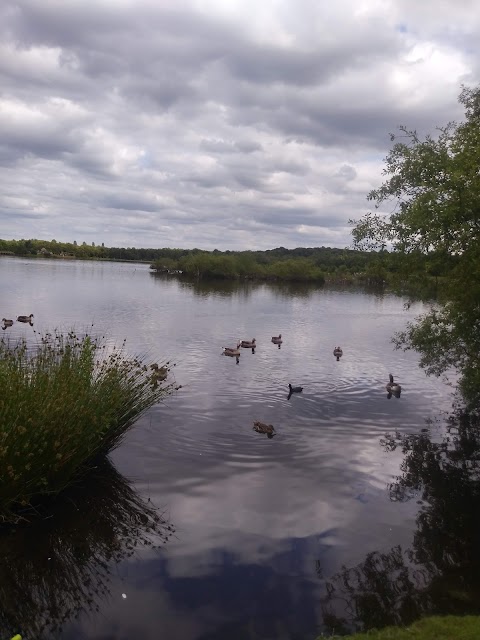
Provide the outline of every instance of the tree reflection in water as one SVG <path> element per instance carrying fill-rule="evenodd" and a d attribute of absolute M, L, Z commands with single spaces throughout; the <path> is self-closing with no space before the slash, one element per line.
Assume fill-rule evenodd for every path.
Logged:
<path fill-rule="evenodd" d="M 25 638 L 48 638 L 70 620 L 85 611 L 99 611 L 99 601 L 109 596 L 110 573 L 115 564 L 131 556 L 142 546 L 157 547 L 166 542 L 173 533 L 173 528 L 150 502 L 140 497 L 108 461 L 104 460 L 76 487 L 66 492 L 45 506 L 45 513 L 28 525 L 0 529 L 0 637 L 11 637 L 13 631 L 22 633 Z"/>
<path fill-rule="evenodd" d="M 435 441 L 429 429 L 417 435 L 394 435 L 385 437 L 382 443 L 389 452 L 401 447 L 404 457 L 401 467 L 402 474 L 389 486 L 390 500 L 401 502 L 416 499 L 421 506 L 417 517 L 412 548 L 406 550 L 396 547 L 385 553 L 375 552 L 368 554 L 364 562 L 353 568 L 345 568 L 327 582 L 327 595 L 322 604 L 325 625 L 339 632 L 346 629 L 369 629 L 394 624 L 408 624 L 422 615 L 480 613 L 480 415 L 456 409 L 447 420 L 446 432 L 440 441 Z"/>

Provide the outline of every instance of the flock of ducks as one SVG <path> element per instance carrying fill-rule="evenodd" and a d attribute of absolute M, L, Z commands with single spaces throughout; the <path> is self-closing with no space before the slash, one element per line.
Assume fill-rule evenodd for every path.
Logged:
<path fill-rule="evenodd" d="M 33 326 L 33 324 L 32 320 L 34 317 L 33 313 L 28 316 L 24 315 L 19 315 L 16 320 L 23 323 L 27 323 Z M 4 330 L 8 328 L 9 327 L 13 326 L 15 320 L 11 319 L 2 318 L 2 322 L 3 324 L 2 329 Z"/>
<path fill-rule="evenodd" d="M 236 347 L 223 347 L 222 351 L 223 355 L 237 358 L 235 363 L 239 364 L 240 357 L 242 348 L 247 348 L 252 350 L 255 354 L 256 340 L 254 337 L 252 340 L 238 340 Z M 264 434 L 271 439 L 276 435 L 275 429 L 273 425 L 264 423 L 259 421 L 254 421 L 253 430 L 259 433 Z M 400 398 L 401 392 L 401 385 L 394 381 L 393 375 L 389 373 L 389 381 L 385 388 L 387 392 L 387 398 L 389 399 L 393 396 Z M 293 386 L 289 383 L 289 389 L 288 400 L 295 393 L 300 393 L 304 390 L 302 386 Z M 334 347 L 333 354 L 338 362 L 343 355 L 343 349 L 339 346 Z M 281 334 L 271 337 L 271 342 L 280 348 L 283 341 Z"/>
<path fill-rule="evenodd" d="M 256 339 L 252 338 L 251 340 L 239 340 L 236 347 L 223 347 L 222 354 L 228 356 L 236 358 L 236 363 L 239 364 L 239 360 L 241 353 L 241 348 L 251 349 L 253 354 L 255 353 L 256 343 Z M 271 341 L 274 344 L 278 345 L 279 350 L 283 342 L 281 333 L 277 336 L 272 336 Z"/>
<path fill-rule="evenodd" d="M 250 349 L 255 353 L 256 343 L 256 339 L 252 337 L 252 340 L 239 340 L 236 347 L 223 347 L 222 353 L 226 356 L 235 357 L 238 365 L 242 347 Z M 387 392 L 387 398 L 389 399 L 393 396 L 400 398 L 401 392 L 401 385 L 395 382 L 392 374 L 389 374 L 389 381 L 385 388 Z M 272 438 L 276 433 L 273 425 L 268 424 L 258 421 L 254 421 L 253 430 L 262 434 L 266 434 L 268 438 Z M 168 366 L 159 367 L 157 363 L 150 366 L 153 370 L 152 375 L 152 379 L 155 385 L 160 381 L 164 381 L 168 373 Z M 29 316 L 23 315 L 19 315 L 16 320 L 22 323 L 27 323 L 33 326 L 32 320 L 35 316 L 31 313 Z M 293 386 L 289 383 L 289 389 L 288 400 L 295 393 L 300 393 L 304 390 L 302 386 Z M 281 334 L 271 337 L 271 342 L 276 345 L 280 349 L 283 342 Z M 343 355 L 343 351 L 340 346 L 336 346 L 332 352 L 338 362 Z M 14 320 L 2 318 L 3 330 L 14 325 Z"/>
<path fill-rule="evenodd" d="M 252 350 L 253 354 L 257 345 L 255 337 L 250 340 L 238 340 L 236 347 L 223 347 L 222 351 L 223 355 L 236 358 L 236 364 L 239 364 L 240 357 L 242 348 L 247 348 Z M 265 434 L 269 438 L 273 438 L 276 433 L 273 425 L 264 423 L 259 421 L 254 421 L 253 429 L 258 433 Z M 393 395 L 400 398 L 401 386 L 393 382 L 393 377 L 390 373 L 390 381 L 387 385 L 388 396 L 389 398 Z M 295 393 L 300 393 L 304 390 L 302 386 L 293 386 L 289 383 L 289 389 L 288 400 Z M 272 336 L 270 341 L 280 349 L 283 342 L 282 333 L 277 336 Z M 335 346 L 333 354 L 338 362 L 343 355 L 343 349 L 339 346 Z"/>

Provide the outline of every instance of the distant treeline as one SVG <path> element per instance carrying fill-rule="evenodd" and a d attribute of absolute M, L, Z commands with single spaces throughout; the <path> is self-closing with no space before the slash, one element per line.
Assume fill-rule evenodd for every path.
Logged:
<path fill-rule="evenodd" d="M 436 253 L 425 256 L 418 253 L 404 254 L 323 247 L 287 249 L 283 247 L 262 251 L 231 251 L 167 248 L 157 249 L 105 247 L 104 245 L 68 243 L 32 239 L 26 240 L 0 240 L 0 254 L 60 258 L 120 260 L 152 263 L 150 268 L 159 273 L 181 273 L 188 277 L 211 279 L 241 279 L 299 281 L 320 283 L 329 282 L 349 283 L 353 282 L 374 285 L 388 284 L 398 288 L 405 286 L 419 287 L 434 284 L 451 269 L 456 258 Z M 409 283 L 405 282 L 405 261 L 408 265 Z M 403 274 L 400 282 L 399 273 Z"/>
<path fill-rule="evenodd" d="M 115 248 L 93 243 L 89 244 L 85 242 L 80 243 L 74 242 L 72 243 L 32 239 L 10 240 L 0 240 L 0 254 L 23 256 L 32 256 L 60 258 L 122 260 L 151 262 L 160 256 L 157 249 Z"/>
<path fill-rule="evenodd" d="M 288 249 L 282 247 L 264 251 L 212 251 L 164 249 L 160 250 L 163 255 L 154 261 L 150 268 L 160 273 L 176 273 L 180 272 L 189 277 L 212 279 L 241 279 L 297 281 L 324 283 L 355 283 L 376 286 L 388 285 L 399 291 L 410 290 L 421 296 L 436 293 L 437 285 L 453 266 L 455 261 L 454 257 L 437 254 L 424 255 L 412 252 L 408 255 L 385 251 L 371 252 L 347 249 L 325 248 L 304 248 Z M 409 267 L 405 271 L 405 263 Z"/>

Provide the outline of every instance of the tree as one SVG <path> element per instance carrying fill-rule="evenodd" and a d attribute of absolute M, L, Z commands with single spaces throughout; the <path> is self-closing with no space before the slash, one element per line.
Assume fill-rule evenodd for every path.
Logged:
<path fill-rule="evenodd" d="M 370 192 L 367 199 L 374 201 L 377 209 L 393 201 L 393 213 L 386 215 L 371 212 L 358 221 L 351 221 L 355 247 L 363 249 L 385 249 L 404 256 L 400 263 L 404 280 L 417 277 L 441 280 L 440 301 L 431 311 L 407 326 L 407 330 L 393 338 L 397 348 L 416 349 L 421 355 L 420 363 L 428 374 L 443 375 L 453 367 L 461 373 L 459 387 L 469 402 L 480 402 L 480 103 L 480 87 L 473 89 L 463 87 L 459 99 L 465 110 L 465 120 L 460 123 L 450 123 L 438 130 L 437 136 L 428 135 L 422 140 L 415 132 L 401 126 L 401 140 L 391 136 L 395 143 L 387 157 L 384 172 L 387 178 L 380 188 Z"/>

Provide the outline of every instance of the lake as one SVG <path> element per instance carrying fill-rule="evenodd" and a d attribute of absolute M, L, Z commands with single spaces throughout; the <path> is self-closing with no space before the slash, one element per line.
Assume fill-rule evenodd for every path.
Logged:
<path fill-rule="evenodd" d="M 423 310 L 419 302 L 404 310 L 405 299 L 388 294 L 371 294 L 352 289 L 335 290 L 296 285 L 190 283 L 152 274 L 144 264 L 0 258 L 0 263 L 0 313 L 7 318 L 34 313 L 34 327 L 16 323 L 1 336 L 36 338 L 33 331 L 74 328 L 107 335 L 110 342 L 126 342 L 126 351 L 175 364 L 172 372 L 182 388 L 143 416 L 112 456 L 106 479 L 88 483 L 47 522 L 17 533 L 15 543 L 3 539 L 0 571 L 4 584 L 16 583 L 17 602 L 2 596 L 4 634 L 30 629 L 37 616 L 45 618 L 45 638 L 215 640 L 226 639 L 312 640 L 319 634 L 362 627 L 357 611 L 352 613 L 352 594 L 339 585 L 342 568 L 363 567 L 369 553 L 388 554 L 399 547 L 406 552 L 413 546 L 422 499 L 395 500 L 391 485 L 402 472 L 402 447 L 387 446 L 385 436 L 443 438 L 444 413 L 452 409 L 451 389 L 438 379 L 428 378 L 418 366 L 418 354 L 393 350 L 390 338 Z M 159 508 L 167 535 L 159 550 L 149 545 L 159 542 L 154 531 L 144 530 L 145 545 L 136 533 L 143 520 L 133 502 L 138 499 L 148 508 Z M 243 349 L 239 362 L 222 354 L 222 347 L 255 337 L 257 349 Z M 403 387 L 401 397 L 388 399 L 385 389 L 390 371 Z M 251 429 L 255 420 L 274 425 L 276 436 L 271 439 Z M 288 383 L 304 386 L 303 392 L 288 397 Z M 344 348 L 340 362 L 331 353 L 337 344 Z M 281 349 L 271 343 L 271 337 L 282 333 Z M 126 522 L 136 524 L 126 532 Z"/>

